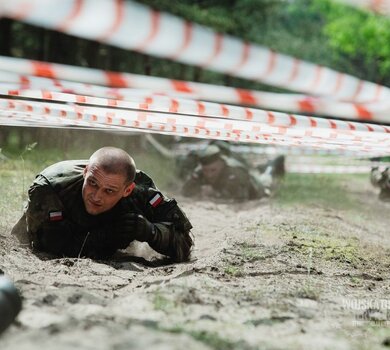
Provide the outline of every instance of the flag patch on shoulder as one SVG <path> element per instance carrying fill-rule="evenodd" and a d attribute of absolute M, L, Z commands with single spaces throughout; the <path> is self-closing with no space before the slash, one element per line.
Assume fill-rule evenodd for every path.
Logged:
<path fill-rule="evenodd" d="M 63 220 L 63 215 L 62 211 L 52 211 L 54 212 L 49 212 L 49 221 L 59 221 Z"/>
<path fill-rule="evenodd" d="M 149 201 L 150 205 L 153 207 L 157 207 L 161 202 L 163 198 L 161 194 L 162 193 L 156 193 Z"/>

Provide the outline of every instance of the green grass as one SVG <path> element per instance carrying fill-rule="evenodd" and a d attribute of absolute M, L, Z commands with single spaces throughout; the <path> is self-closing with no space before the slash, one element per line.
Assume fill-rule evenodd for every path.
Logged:
<path fill-rule="evenodd" d="M 0 234 L 5 234 L 16 222 L 23 212 L 23 204 L 26 199 L 26 188 L 28 187 L 23 185 L 22 172 L 13 170 L 5 169 L 0 165 L 0 215 L 1 219 L 0 226 Z M 26 174 L 25 183 L 32 178 L 32 174 Z"/>
<path fill-rule="evenodd" d="M 243 242 L 241 243 L 237 243 L 237 244 L 240 248 L 240 254 L 244 259 L 244 260 L 248 262 L 252 262 L 260 260 L 264 260 L 265 258 L 264 254 L 260 251 L 260 247 L 259 246 L 255 244 L 251 244 L 247 242 Z"/>
<path fill-rule="evenodd" d="M 157 187 L 163 190 L 172 189 L 176 191 L 180 191 L 180 188 L 178 188 L 178 182 L 176 176 L 175 167 L 175 163 L 173 159 L 168 159 L 164 158 L 159 154 L 155 151 L 151 150 L 151 151 L 138 152 L 133 155 L 135 161 L 138 169 L 140 169 L 147 173 L 154 181 Z"/>
<path fill-rule="evenodd" d="M 186 330 L 183 326 L 178 326 L 170 328 L 164 328 L 166 327 L 159 328 L 163 331 L 178 334 L 186 334 L 190 336 L 194 339 L 206 345 L 212 349 L 217 350 L 233 350 L 237 349 L 244 350 L 252 350 L 256 349 L 243 341 L 232 341 L 228 339 L 222 337 L 215 332 L 208 331 L 202 330 L 196 331 Z"/>
<path fill-rule="evenodd" d="M 343 263 L 354 264 L 354 265 L 365 260 L 357 239 L 351 238 L 340 238 L 319 234 L 314 235 L 300 232 L 294 232 L 292 239 L 289 244 L 293 250 L 305 255 L 307 255 L 308 263 L 308 269 L 311 264 L 311 256 L 315 258 L 319 258 L 327 260 L 339 261 Z"/>
<path fill-rule="evenodd" d="M 319 300 L 321 294 L 319 288 L 316 287 L 310 280 L 306 280 L 301 286 L 301 287 L 296 290 L 295 293 L 292 293 L 292 296 L 300 298 L 302 298 L 314 300 Z"/>
<path fill-rule="evenodd" d="M 21 151 L 17 153 L 7 153 L 7 160 L 0 160 L 0 172 L 7 171 L 13 171 L 15 175 L 19 177 L 23 174 L 28 181 L 32 181 L 34 175 L 48 166 L 60 161 L 74 159 L 88 159 L 94 150 L 79 149 L 75 149 L 65 152 L 55 149 L 47 149 L 43 150 L 36 148 L 34 149 Z M 172 188 L 177 182 L 174 177 L 175 171 L 175 163 L 173 159 L 168 159 L 162 158 L 160 154 L 153 150 L 147 151 L 134 150 L 131 154 L 135 160 L 137 168 L 142 170 L 152 177 L 156 185 L 161 189 Z M 30 146 L 27 144 L 26 149 Z"/>
<path fill-rule="evenodd" d="M 244 275 L 244 271 L 239 267 L 231 265 L 227 265 L 224 270 L 225 274 L 226 274 L 233 277 L 243 277 Z"/>
<path fill-rule="evenodd" d="M 287 174 L 277 193 L 275 199 L 279 203 L 285 205 L 290 205 L 297 202 L 309 205 L 322 205 L 331 207 L 337 209 L 349 208 L 353 209 L 357 209 L 357 203 L 347 188 L 347 182 L 351 180 L 365 182 L 369 181 L 367 175 L 333 174 Z"/>
<path fill-rule="evenodd" d="M 155 310 L 157 310 L 167 312 L 172 311 L 176 306 L 175 302 L 167 298 L 159 292 L 158 292 L 154 295 L 153 300 L 153 305 Z"/>

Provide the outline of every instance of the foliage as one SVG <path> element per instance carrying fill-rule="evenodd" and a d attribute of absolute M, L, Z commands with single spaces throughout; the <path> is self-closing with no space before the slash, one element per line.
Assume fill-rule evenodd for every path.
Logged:
<path fill-rule="evenodd" d="M 154 7 L 159 10 L 169 12 L 186 19 L 212 28 L 217 31 L 233 35 L 251 42 L 266 46 L 280 52 L 357 76 L 363 79 L 389 85 L 390 79 L 390 22 L 388 18 L 359 10 L 355 8 L 334 3 L 329 0 L 298 0 L 287 2 L 262 0 L 220 1 L 216 0 L 180 1 L 156 0 L 142 0 L 141 2 Z M 228 84 L 240 87 L 258 89 L 266 89 L 260 84 L 234 78 L 230 78 Z M 210 79 L 210 82 L 220 83 L 218 75 L 205 72 L 201 75 L 203 79 Z M 282 91 L 273 87 L 267 87 L 271 91 Z"/>
<path fill-rule="evenodd" d="M 365 11 L 346 6 L 326 0 L 316 0 L 313 6 L 313 10 L 320 11 L 324 16 L 325 20 L 323 30 L 328 39 L 329 45 L 338 55 L 338 60 L 348 58 L 348 66 L 341 65 L 343 69 L 351 73 L 365 79 L 375 81 L 386 85 L 390 84 L 390 22 L 389 18 Z"/>
<path fill-rule="evenodd" d="M 230 0 L 226 1 L 218 0 L 203 0 L 193 1 L 187 0 L 183 1 L 145 0 L 140 1 L 161 11 L 169 12 L 190 21 L 210 27 L 219 32 L 238 36 L 244 39 L 248 39 L 249 28 L 248 24 L 252 24 L 260 20 L 264 21 L 267 17 L 267 13 L 272 12 L 272 9 L 280 4 L 278 1 L 260 0 Z"/>

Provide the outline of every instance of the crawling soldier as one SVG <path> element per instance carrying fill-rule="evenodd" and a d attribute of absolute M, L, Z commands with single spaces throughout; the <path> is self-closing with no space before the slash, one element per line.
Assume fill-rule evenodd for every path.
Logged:
<path fill-rule="evenodd" d="M 188 260 L 193 242 L 190 232 L 192 226 L 184 213 L 178 206 L 175 200 L 167 198 L 156 187 L 152 179 L 142 171 L 136 169 L 135 163 L 131 156 L 120 148 L 104 147 L 93 153 L 89 160 L 77 160 L 63 161 L 50 166 L 38 174 L 28 191 L 29 199 L 25 214 L 27 225 L 27 232 L 31 246 L 35 250 L 48 252 L 57 256 L 80 257 L 88 257 L 98 259 L 107 259 L 119 249 L 124 249 L 133 241 L 147 242 L 149 246 L 159 253 L 170 257 L 179 262 Z"/>

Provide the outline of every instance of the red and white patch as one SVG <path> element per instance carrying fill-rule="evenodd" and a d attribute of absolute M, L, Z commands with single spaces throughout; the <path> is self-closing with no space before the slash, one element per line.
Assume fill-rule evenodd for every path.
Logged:
<path fill-rule="evenodd" d="M 153 207 L 157 207 L 161 202 L 163 198 L 161 194 L 160 193 L 156 193 L 149 201 L 150 205 Z"/>
<path fill-rule="evenodd" d="M 53 211 L 55 212 L 50 212 L 49 215 L 49 221 L 59 221 L 63 220 L 63 215 L 62 211 Z"/>

